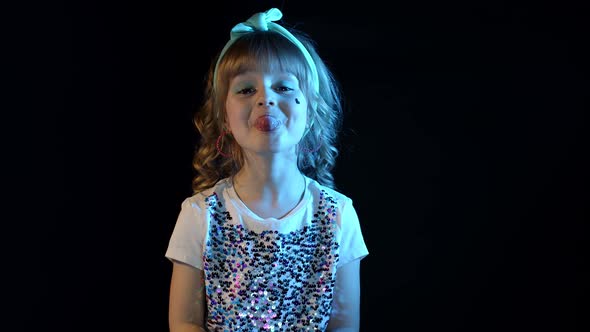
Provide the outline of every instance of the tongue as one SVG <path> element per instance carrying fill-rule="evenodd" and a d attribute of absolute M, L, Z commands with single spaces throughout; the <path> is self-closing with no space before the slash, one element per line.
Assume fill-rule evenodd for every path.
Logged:
<path fill-rule="evenodd" d="M 260 117 L 256 119 L 254 125 L 258 130 L 267 132 L 272 131 L 278 128 L 280 124 L 280 121 L 274 117 L 272 116 L 266 115 Z"/>

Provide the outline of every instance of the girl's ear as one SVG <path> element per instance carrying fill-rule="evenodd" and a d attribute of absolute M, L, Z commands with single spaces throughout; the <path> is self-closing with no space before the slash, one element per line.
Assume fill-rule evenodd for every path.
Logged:
<path fill-rule="evenodd" d="M 231 130 L 229 124 L 225 121 L 224 121 L 222 126 L 222 130 L 225 132 L 229 134 L 231 134 Z"/>

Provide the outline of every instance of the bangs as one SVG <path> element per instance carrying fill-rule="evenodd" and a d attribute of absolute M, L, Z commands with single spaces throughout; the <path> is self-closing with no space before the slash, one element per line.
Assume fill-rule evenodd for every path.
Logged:
<path fill-rule="evenodd" d="M 231 78 L 249 71 L 278 72 L 287 72 L 296 76 L 301 83 L 308 82 L 308 67 L 305 59 L 300 49 L 291 42 L 279 34 L 265 31 L 252 33 L 242 37 L 233 44 L 231 48 L 223 57 L 222 63 L 218 69 L 218 74 L 220 81 L 220 86 L 227 87 Z M 308 86 L 301 86 L 301 88 L 307 90 Z"/>

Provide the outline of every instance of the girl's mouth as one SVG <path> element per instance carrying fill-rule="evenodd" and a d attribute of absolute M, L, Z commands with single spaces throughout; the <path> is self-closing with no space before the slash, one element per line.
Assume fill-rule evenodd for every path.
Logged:
<path fill-rule="evenodd" d="M 273 116 L 269 115 L 264 115 L 259 117 L 255 120 L 254 127 L 261 131 L 266 132 L 270 132 L 275 130 L 278 129 L 281 123 L 278 119 Z"/>

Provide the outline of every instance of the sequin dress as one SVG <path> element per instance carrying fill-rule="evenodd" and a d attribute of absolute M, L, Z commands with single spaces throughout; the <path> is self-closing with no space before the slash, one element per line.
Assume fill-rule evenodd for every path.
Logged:
<path fill-rule="evenodd" d="M 228 179 L 218 182 L 214 187 L 186 199 L 182 204 L 180 213 L 165 255 L 168 259 L 181 261 L 204 271 L 208 306 L 207 327 L 209 331 L 325 331 L 330 315 L 337 267 L 368 254 L 361 232 L 358 218 L 350 198 L 307 177 L 307 189 L 301 202 L 286 216 L 280 219 L 259 217 L 246 207 L 238 197 Z"/>

